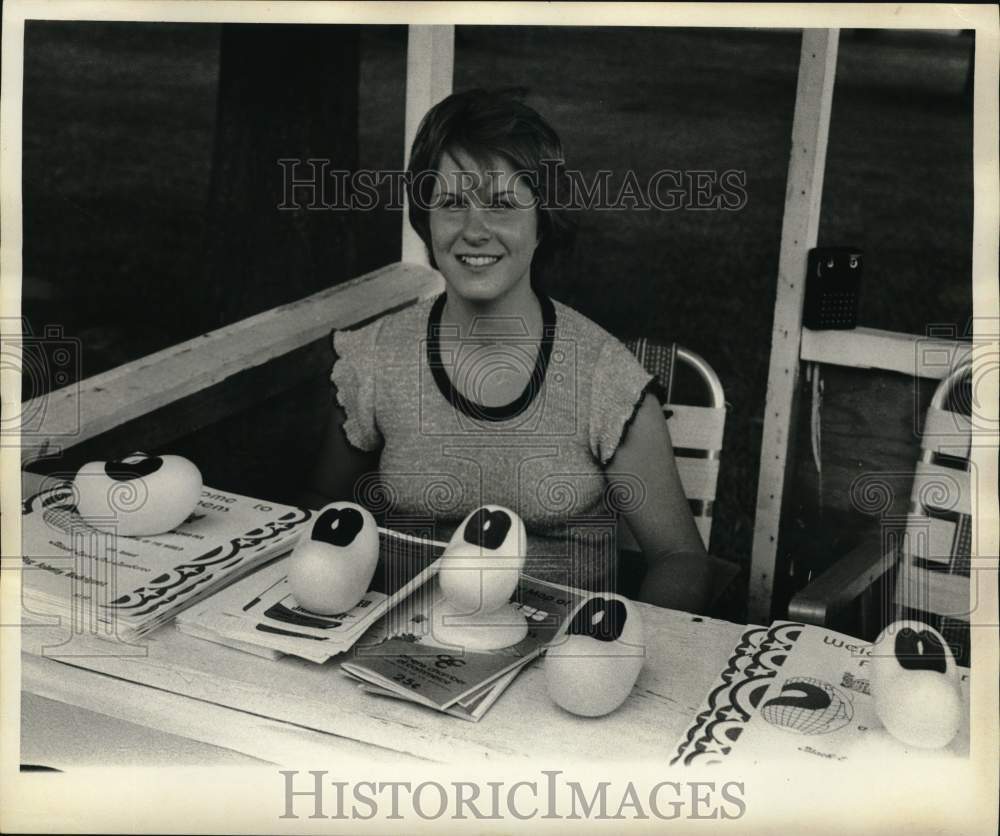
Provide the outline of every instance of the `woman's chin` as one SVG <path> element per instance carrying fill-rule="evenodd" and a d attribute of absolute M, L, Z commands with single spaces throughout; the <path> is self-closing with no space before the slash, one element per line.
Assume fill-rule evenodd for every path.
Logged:
<path fill-rule="evenodd" d="M 506 298 L 517 291 L 523 282 L 526 286 L 530 286 L 530 279 L 526 276 L 521 279 L 512 279 L 500 271 L 489 270 L 474 272 L 462 270 L 445 274 L 446 285 L 449 294 L 470 303 L 486 304 Z"/>
<path fill-rule="evenodd" d="M 464 300 L 471 302 L 483 303 L 493 301 L 503 296 L 506 289 L 502 281 L 498 281 L 496 277 L 492 277 L 484 274 L 476 274 L 448 282 L 448 291 Z"/>

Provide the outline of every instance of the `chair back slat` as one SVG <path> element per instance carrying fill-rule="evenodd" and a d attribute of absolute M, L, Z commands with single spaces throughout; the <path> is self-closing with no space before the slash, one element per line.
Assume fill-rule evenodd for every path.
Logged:
<path fill-rule="evenodd" d="M 969 454 L 971 433 L 971 417 L 932 406 L 928 408 L 924 425 L 921 449 L 926 452 L 941 453 L 956 457 L 967 458 Z"/>
<path fill-rule="evenodd" d="M 721 382 L 706 361 L 697 354 L 674 343 L 661 343 L 643 338 L 625 341 L 626 346 L 656 379 L 655 391 L 663 406 L 667 419 L 679 474 L 705 548 L 709 548 L 712 523 L 712 507 L 716 496 L 719 468 L 719 458 L 723 445 L 726 411 Z M 672 397 L 676 369 L 684 365 L 693 371 L 703 387 L 706 406 L 674 403 Z M 621 525 L 618 529 L 622 548 L 637 549 L 634 538 L 626 525 Z"/>
<path fill-rule="evenodd" d="M 932 571 L 910 563 L 904 563 L 900 570 L 895 589 L 895 603 L 909 610 L 933 614 L 937 616 L 968 622 L 974 602 L 970 601 L 970 586 L 968 577 L 941 571 Z"/>
<path fill-rule="evenodd" d="M 906 532 L 901 547 L 903 555 L 909 560 L 931 561 L 946 567 L 951 567 L 957 527 L 956 520 L 939 518 L 918 514 L 910 514 L 907 518 Z"/>
<path fill-rule="evenodd" d="M 674 449 L 721 452 L 726 415 L 725 408 L 669 404 L 664 409 L 668 416 L 668 425 Z"/>
<path fill-rule="evenodd" d="M 916 512 L 938 517 L 943 513 L 971 514 L 971 496 L 969 472 L 926 462 L 917 462 L 911 496 Z"/>
<path fill-rule="evenodd" d="M 970 598 L 971 526 L 971 480 L 968 468 L 972 418 L 945 408 L 955 401 L 956 387 L 966 386 L 972 367 L 966 364 L 957 368 L 938 385 L 926 414 L 921 447 L 921 460 L 916 465 L 911 495 L 911 508 L 901 545 L 899 570 L 893 596 L 897 618 L 917 618 L 941 630 L 961 664 L 969 664 L 968 623 L 975 604 Z"/>

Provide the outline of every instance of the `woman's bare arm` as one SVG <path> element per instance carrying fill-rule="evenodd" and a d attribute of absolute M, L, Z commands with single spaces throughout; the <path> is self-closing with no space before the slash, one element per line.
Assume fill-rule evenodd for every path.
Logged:
<path fill-rule="evenodd" d="M 676 465 L 668 426 L 656 398 L 647 394 L 606 470 L 607 479 L 637 480 L 644 490 L 644 501 L 623 514 L 645 557 L 648 569 L 640 587 L 639 599 L 659 606 L 701 612 L 707 605 L 710 593 L 710 564 L 685 496 Z"/>

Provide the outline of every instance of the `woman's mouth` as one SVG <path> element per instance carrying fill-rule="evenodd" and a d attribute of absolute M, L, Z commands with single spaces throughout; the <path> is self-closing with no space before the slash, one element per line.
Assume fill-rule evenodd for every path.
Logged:
<path fill-rule="evenodd" d="M 475 268 L 484 268 L 497 263 L 501 258 L 501 256 L 493 255 L 457 255 L 456 259 L 465 266 Z"/>

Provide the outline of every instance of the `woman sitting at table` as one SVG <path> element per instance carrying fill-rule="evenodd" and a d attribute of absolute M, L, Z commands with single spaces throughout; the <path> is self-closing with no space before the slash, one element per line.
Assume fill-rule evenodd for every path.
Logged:
<path fill-rule="evenodd" d="M 646 567 L 638 598 L 664 606 L 698 611 L 706 602 L 710 569 L 679 478 L 666 421 L 650 388 L 651 377 L 619 341 L 578 312 L 549 298 L 543 291 L 544 268 L 569 239 L 570 220 L 552 192 L 563 165 L 561 141 L 541 115 L 508 94 L 472 90 L 451 95 L 427 112 L 413 144 L 408 173 L 409 219 L 447 285 L 443 294 L 352 331 L 335 332 L 332 414 L 315 472 L 313 505 L 343 499 L 367 505 L 390 527 L 394 520 L 433 519 L 435 538 L 444 540 L 466 515 L 481 504 L 500 504 L 521 515 L 529 534 L 526 573 L 594 591 L 609 587 L 616 555 L 610 554 L 609 510 L 623 513 L 644 555 Z"/>

